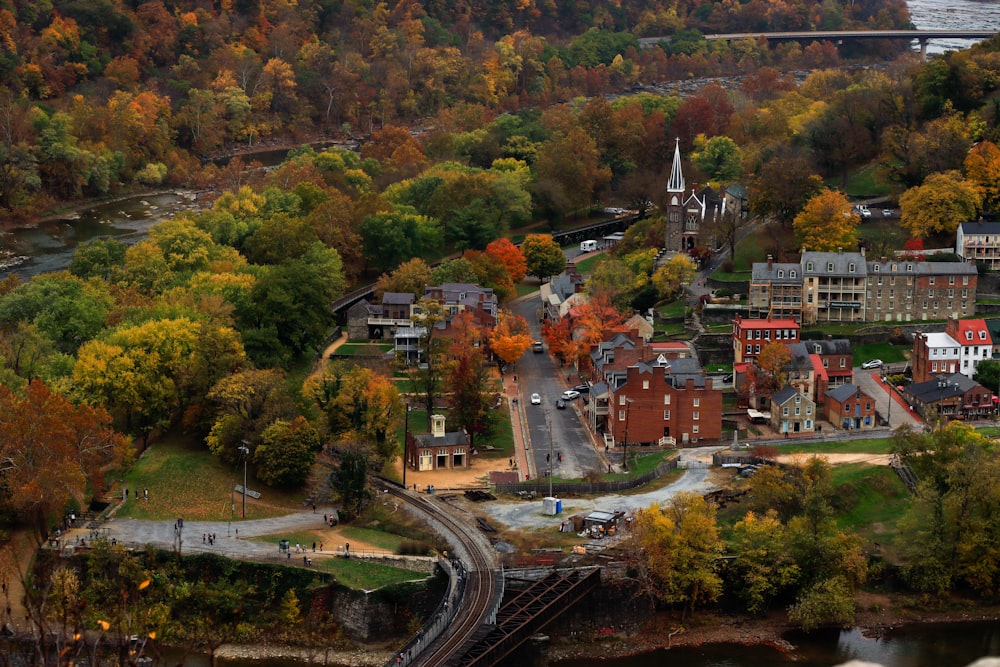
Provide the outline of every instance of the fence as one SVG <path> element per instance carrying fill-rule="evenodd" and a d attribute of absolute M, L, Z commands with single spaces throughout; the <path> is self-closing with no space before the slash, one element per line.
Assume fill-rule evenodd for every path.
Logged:
<path fill-rule="evenodd" d="M 653 470 L 638 476 L 618 481 L 586 482 L 555 482 L 551 484 L 552 493 L 556 495 L 579 494 L 601 494 L 619 492 L 636 488 L 652 481 L 677 468 L 679 458 L 675 457 L 662 463 Z M 537 495 L 548 494 L 550 486 L 548 482 L 536 480 L 512 483 L 501 483 L 496 485 L 496 493 L 516 495 L 520 492 L 533 493 Z"/>
<path fill-rule="evenodd" d="M 457 613 L 463 596 L 467 578 L 464 572 L 464 568 L 459 560 L 451 561 L 445 558 L 440 558 L 438 563 L 449 576 L 449 584 L 447 593 L 433 614 L 419 631 L 402 647 L 398 656 L 394 655 L 385 663 L 385 667 L 411 664 L 451 623 Z"/>

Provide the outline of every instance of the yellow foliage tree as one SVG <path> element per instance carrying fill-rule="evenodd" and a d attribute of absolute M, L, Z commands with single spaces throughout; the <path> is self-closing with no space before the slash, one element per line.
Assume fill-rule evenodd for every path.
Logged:
<path fill-rule="evenodd" d="M 958 171 L 950 171 L 932 174 L 926 178 L 923 184 L 909 189 L 900 197 L 901 219 L 900 223 L 914 238 L 924 238 L 934 233 L 941 232 L 948 234 L 954 233 L 961 222 L 975 219 L 981 209 L 982 199 L 975 183 L 963 179 Z"/>
<path fill-rule="evenodd" d="M 684 284 L 689 284 L 694 277 L 697 269 L 696 265 L 690 257 L 678 254 L 666 261 L 660 268 L 656 270 L 652 277 L 653 284 L 662 299 L 672 300 L 680 296 Z"/>
<path fill-rule="evenodd" d="M 841 192 L 825 188 L 819 193 L 808 200 L 802 210 L 793 220 L 793 225 L 797 247 L 815 251 L 835 251 L 839 249 L 855 249 L 857 244 L 856 228 L 861 219 L 858 213 L 854 211 L 846 196 Z"/>
<path fill-rule="evenodd" d="M 984 210 L 995 210 L 1000 201 L 1000 149 L 991 141 L 982 141 L 973 147 L 965 158 L 964 165 L 967 178 L 974 184 L 982 200 L 982 206 Z"/>

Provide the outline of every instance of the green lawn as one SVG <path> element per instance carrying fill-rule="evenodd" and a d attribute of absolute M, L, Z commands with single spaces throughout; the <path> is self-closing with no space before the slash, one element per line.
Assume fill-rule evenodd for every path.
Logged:
<path fill-rule="evenodd" d="M 861 453 L 884 454 L 890 453 L 892 441 L 890 437 L 851 440 L 780 445 L 779 450 L 784 454 L 805 453 Z"/>
<path fill-rule="evenodd" d="M 243 466 L 239 464 L 227 464 L 212 455 L 204 444 L 179 437 L 174 437 L 152 444 L 124 479 L 131 496 L 117 516 L 155 520 L 174 520 L 179 517 L 195 520 L 228 520 L 231 516 L 232 487 L 236 483 L 242 483 Z M 247 519 L 257 519 L 287 514 L 302 509 L 306 491 L 284 492 L 270 489 L 254 481 L 252 475 L 247 486 L 262 493 L 260 500 L 247 497 Z M 149 491 L 149 500 L 135 499 L 134 493 L 136 489 Z M 240 515 L 242 503 L 241 497 L 235 496 L 236 518 Z"/>
<path fill-rule="evenodd" d="M 870 242 L 876 247 L 884 244 L 889 251 L 901 250 L 909 238 L 909 234 L 899 224 L 898 218 L 891 218 L 887 219 L 880 216 L 863 220 L 857 228 L 858 238 Z"/>
<path fill-rule="evenodd" d="M 858 168 L 848 174 L 846 186 L 842 188 L 843 184 L 839 177 L 826 180 L 827 184 L 831 187 L 845 190 L 849 197 L 867 197 L 886 196 L 891 194 L 891 188 L 878 177 L 878 170 L 875 162 Z"/>
<path fill-rule="evenodd" d="M 876 343 L 878 344 L 856 345 L 852 347 L 853 357 L 853 365 L 858 366 L 868 360 L 873 359 L 880 359 L 886 364 L 906 361 L 906 353 L 912 349 L 906 346 L 899 346 L 886 343 Z"/>
<path fill-rule="evenodd" d="M 641 447 L 633 447 L 628 449 L 629 473 L 612 473 L 604 475 L 604 481 L 616 481 L 628 479 L 645 474 L 653 470 L 663 462 L 677 455 L 676 450 L 666 450 L 650 453 L 641 454 Z"/>
<path fill-rule="evenodd" d="M 539 283 L 533 278 L 528 281 L 522 281 L 516 285 L 516 297 L 522 297 L 539 291 Z"/>
<path fill-rule="evenodd" d="M 318 558 L 313 560 L 315 569 L 333 574 L 338 582 L 350 588 L 369 591 L 392 585 L 410 581 L 417 581 L 425 579 L 427 575 L 412 571 L 370 562 L 357 558 Z M 293 552 L 292 561 L 296 557 Z"/>
<path fill-rule="evenodd" d="M 768 254 L 773 254 L 775 244 L 771 230 L 762 225 L 737 244 L 733 261 L 733 272 L 724 272 L 721 267 L 712 274 L 712 278 L 725 281 L 744 281 L 749 280 L 751 276 L 750 271 L 754 262 L 765 262 Z"/>
<path fill-rule="evenodd" d="M 686 305 L 683 299 L 672 302 L 656 306 L 657 311 L 662 317 L 667 318 L 682 317 L 685 315 Z"/>
<path fill-rule="evenodd" d="M 359 343 L 344 343 L 335 350 L 334 354 L 337 356 L 381 356 L 385 353 L 391 351 L 394 347 L 392 343 L 383 343 L 361 342 Z"/>
<path fill-rule="evenodd" d="M 912 502 L 912 498 L 896 474 L 886 466 L 871 466 L 864 464 L 849 464 L 833 467 L 833 479 L 839 508 L 837 521 L 841 527 L 853 531 L 868 543 L 878 543 L 884 549 L 893 550 L 898 537 L 897 524 Z"/>
<path fill-rule="evenodd" d="M 589 275 L 593 272 L 598 262 L 606 258 L 606 253 L 602 252 L 576 263 L 577 271 L 582 275 Z"/>

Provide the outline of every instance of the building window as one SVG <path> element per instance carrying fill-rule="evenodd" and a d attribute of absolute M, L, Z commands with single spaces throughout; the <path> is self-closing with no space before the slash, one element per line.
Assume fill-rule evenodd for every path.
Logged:
<path fill-rule="evenodd" d="M 699 426 L 698 424 L 694 424 L 692 427 L 692 432 L 696 434 L 699 433 Z"/>
<path fill-rule="evenodd" d="M 758 344 L 756 345 L 755 346 L 755 354 L 759 354 L 761 351 L 761 346 L 762 345 Z"/>
<path fill-rule="evenodd" d="M 671 395 L 669 394 L 665 394 L 664 397 L 664 405 L 670 405 L 671 403 Z"/>
<path fill-rule="evenodd" d="M 777 277 L 779 278 L 783 278 L 784 276 L 784 271 L 780 269 L 779 269 L 777 273 Z"/>
<path fill-rule="evenodd" d="M 840 360 L 840 366 L 841 368 L 845 368 L 846 366 L 846 358 L 842 357 Z"/>
<path fill-rule="evenodd" d="M 913 265 L 908 263 L 907 266 L 907 271 L 910 272 L 913 270 Z"/>
<path fill-rule="evenodd" d="M 700 418 L 700 413 L 699 411 L 695 411 L 692 413 L 692 417 L 693 421 L 698 421 Z"/>
<path fill-rule="evenodd" d="M 873 266 L 873 272 L 878 273 L 880 270 L 880 265 L 876 263 Z"/>
<path fill-rule="evenodd" d="M 843 412 L 845 413 L 849 413 L 850 411 L 850 405 L 849 403 L 845 403 L 843 407 Z"/>
<path fill-rule="evenodd" d="M 814 269 L 814 265 L 811 261 L 807 263 L 806 271 L 812 272 Z"/>
<path fill-rule="evenodd" d="M 948 292 L 947 297 L 950 299 L 954 297 L 954 289 L 948 289 Z"/>
<path fill-rule="evenodd" d="M 849 263 L 849 271 L 850 273 L 854 273 L 855 271 L 855 265 L 852 261 L 852 263 Z"/>
<path fill-rule="evenodd" d="M 811 415 L 812 413 L 812 406 L 808 406 L 808 404 L 806 408 L 806 413 L 807 415 Z"/>
<path fill-rule="evenodd" d="M 833 262 L 828 262 L 827 267 L 827 269 L 828 273 L 832 273 L 834 270 L 834 266 Z"/>
<path fill-rule="evenodd" d="M 935 285 L 935 276 L 930 276 L 929 279 L 929 285 L 931 285 L 931 286 Z"/>
<path fill-rule="evenodd" d="M 789 277 L 793 279 L 797 277 L 797 272 L 794 270 L 790 270 L 789 275 Z"/>
<path fill-rule="evenodd" d="M 872 407 L 870 402 L 866 401 L 865 406 L 865 410 L 867 411 L 871 411 Z"/>
<path fill-rule="evenodd" d="M 619 397 L 619 405 L 623 407 L 626 403 L 626 397 L 624 394 L 620 394 Z"/>
<path fill-rule="evenodd" d="M 969 277 L 967 276 L 963 276 L 962 283 L 964 285 L 968 285 L 969 283 Z"/>
<path fill-rule="evenodd" d="M 799 406 L 796 406 L 795 409 L 795 415 L 798 416 L 800 415 L 801 409 Z"/>
<path fill-rule="evenodd" d="M 801 403 L 801 396 L 797 395 L 796 395 L 795 399 L 795 403 L 797 404 Z"/>
<path fill-rule="evenodd" d="M 670 418 L 670 410 L 668 409 L 669 410 L 664 410 L 664 420 L 669 420 Z"/>
<path fill-rule="evenodd" d="M 747 344 L 746 346 L 746 350 L 745 354 L 752 354 L 752 346 L 751 344 Z"/>
<path fill-rule="evenodd" d="M 626 418 L 626 411 L 624 410 L 620 410 L 619 413 L 619 420 L 620 422 L 624 422 Z"/>
<path fill-rule="evenodd" d="M 882 276 L 878 276 L 877 281 L 877 285 L 881 286 L 883 284 L 883 280 Z"/>
<path fill-rule="evenodd" d="M 879 288 L 876 292 L 876 294 L 877 298 L 881 299 L 883 296 L 882 290 L 880 289 Z"/>
<path fill-rule="evenodd" d="M 955 283 L 955 279 L 954 275 L 950 275 L 949 278 L 949 285 L 954 285 Z"/>
<path fill-rule="evenodd" d="M 786 405 L 786 407 L 783 407 L 782 414 L 787 417 L 789 414 L 789 409 Z"/>
<path fill-rule="evenodd" d="M 892 264 L 891 269 L 892 272 L 895 273 L 897 271 L 898 265 L 896 264 Z"/>
<path fill-rule="evenodd" d="M 828 360 L 827 358 L 823 358 L 823 364 L 824 368 L 828 368 Z"/>
<path fill-rule="evenodd" d="M 963 289 L 962 292 L 962 298 L 967 298 L 968 296 L 968 291 L 967 289 Z"/>
<path fill-rule="evenodd" d="M 694 397 L 692 403 L 693 407 L 700 407 L 700 397 Z"/>
<path fill-rule="evenodd" d="M 928 303 L 925 299 L 925 301 L 923 301 L 923 308 L 925 311 L 928 307 Z"/>
<path fill-rule="evenodd" d="M 644 390 L 648 390 L 649 388 L 649 380 L 643 380 L 643 388 Z"/>
<path fill-rule="evenodd" d="M 936 362 L 932 362 L 932 372 L 937 372 L 938 370 L 938 363 Z"/>

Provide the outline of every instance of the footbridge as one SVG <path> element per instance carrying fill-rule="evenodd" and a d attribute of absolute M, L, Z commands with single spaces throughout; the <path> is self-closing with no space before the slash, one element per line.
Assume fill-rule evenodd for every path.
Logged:
<path fill-rule="evenodd" d="M 830 41 L 838 43 L 861 40 L 898 40 L 902 39 L 919 42 L 921 54 L 926 57 L 927 42 L 932 39 L 988 39 L 1000 34 L 1000 31 L 993 29 L 980 29 L 978 30 L 849 30 L 827 31 L 797 31 L 709 34 L 704 35 L 705 41 L 731 41 L 749 39 L 763 39 L 770 42 L 783 41 Z M 670 36 L 640 38 L 641 46 L 650 47 L 664 41 L 669 42 Z"/>
<path fill-rule="evenodd" d="M 530 637 L 541 630 L 600 584 L 602 570 L 598 567 L 564 570 L 553 570 L 542 578 L 526 581 L 528 586 L 503 603 L 497 613 L 495 623 L 481 628 L 480 632 L 446 663 L 446 667 L 491 667 L 507 656 Z"/>

